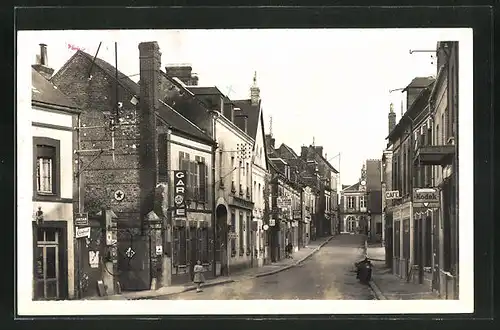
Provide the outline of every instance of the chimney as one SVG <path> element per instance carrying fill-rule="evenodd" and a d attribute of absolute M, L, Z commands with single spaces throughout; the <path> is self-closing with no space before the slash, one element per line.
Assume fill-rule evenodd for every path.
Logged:
<path fill-rule="evenodd" d="M 308 147 L 306 146 L 302 146 L 301 149 L 301 155 L 302 159 L 307 160 L 308 156 Z"/>
<path fill-rule="evenodd" d="M 321 146 L 315 146 L 315 149 L 316 153 L 317 153 L 321 156 L 323 156 L 323 147 Z"/>
<path fill-rule="evenodd" d="M 390 134 L 396 125 L 396 115 L 394 111 L 393 103 L 391 103 L 390 106 L 390 111 L 388 117 L 388 130 L 389 130 L 388 134 Z"/>
<path fill-rule="evenodd" d="M 36 59 L 36 64 L 32 65 L 33 68 L 48 80 L 49 80 L 54 72 L 54 69 L 53 69 L 49 67 L 48 66 L 47 45 L 42 43 L 40 45 L 40 54 L 36 56 L 37 60 Z"/>
<path fill-rule="evenodd" d="M 271 134 L 267 134 L 266 133 L 265 138 L 266 145 L 269 151 L 271 151 L 275 150 L 275 139 L 271 137 L 273 136 Z"/>
<path fill-rule="evenodd" d="M 234 122 L 240 129 L 246 133 L 248 133 L 248 116 L 243 114 L 238 114 L 240 115 L 236 115 L 235 118 Z"/>
<path fill-rule="evenodd" d="M 198 77 L 192 73 L 192 66 L 188 65 L 170 65 L 165 67 L 165 71 L 168 76 L 172 77 L 176 77 L 184 83 L 185 85 L 190 86 L 196 86 L 198 83 Z"/>
<path fill-rule="evenodd" d="M 275 149 L 275 138 L 272 138 L 271 136 L 270 143 L 272 148 Z"/>
<path fill-rule="evenodd" d="M 154 205 L 154 194 L 150 193 L 157 183 L 157 150 L 156 127 L 156 113 L 160 104 L 159 100 L 160 96 L 160 76 L 161 54 L 157 42 L 143 42 L 139 44 L 140 83 L 140 90 L 139 113 L 140 146 L 139 153 L 140 175 L 141 197 L 140 205 L 142 217 L 152 210 Z"/>

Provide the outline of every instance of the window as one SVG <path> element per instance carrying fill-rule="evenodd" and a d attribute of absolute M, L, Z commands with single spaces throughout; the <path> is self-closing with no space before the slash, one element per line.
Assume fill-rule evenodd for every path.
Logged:
<path fill-rule="evenodd" d="M 442 140 L 443 140 L 442 144 L 447 144 L 448 132 L 447 122 L 448 112 L 448 107 L 447 107 L 442 115 Z"/>
<path fill-rule="evenodd" d="M 207 189 L 208 179 L 208 166 L 205 162 L 205 158 L 196 156 L 197 165 L 197 169 L 196 178 L 197 179 L 196 186 L 196 196 L 198 201 L 202 201 L 204 202 L 208 201 L 208 195 L 209 189 Z"/>
<path fill-rule="evenodd" d="M 59 179 L 60 171 L 59 158 L 60 160 L 59 151 L 60 141 L 55 139 L 38 137 L 33 137 L 33 184 L 34 196 L 41 199 L 59 197 Z"/>
<path fill-rule="evenodd" d="M 348 198 L 347 196 L 347 208 L 351 209 L 355 207 L 355 197 L 353 197 L 349 196 Z"/>
<path fill-rule="evenodd" d="M 244 236 L 245 226 L 243 216 L 243 212 L 239 212 L 239 230 L 238 234 L 239 240 L 239 255 L 242 256 L 243 256 L 244 252 Z"/>
<path fill-rule="evenodd" d="M 230 239 L 231 241 L 231 255 L 233 258 L 236 254 L 236 239 L 234 235 L 236 232 L 236 216 L 234 211 L 232 212 L 231 213 L 231 229 L 230 229 L 232 234 Z"/>
<path fill-rule="evenodd" d="M 366 197 L 364 196 L 360 196 L 360 208 L 364 208 L 368 207 L 366 205 Z"/>

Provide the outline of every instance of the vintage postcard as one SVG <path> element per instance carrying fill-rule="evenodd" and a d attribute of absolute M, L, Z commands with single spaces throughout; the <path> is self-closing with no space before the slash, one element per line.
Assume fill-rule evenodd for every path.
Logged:
<path fill-rule="evenodd" d="M 22 31 L 17 34 L 17 171 L 18 175 L 17 298 L 19 315 L 236 314 L 473 313 L 473 192 L 472 29 L 232 29 L 226 30 L 150 30 Z"/>

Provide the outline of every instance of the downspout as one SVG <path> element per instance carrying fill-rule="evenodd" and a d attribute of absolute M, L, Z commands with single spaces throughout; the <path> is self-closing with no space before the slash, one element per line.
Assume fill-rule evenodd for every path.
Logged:
<path fill-rule="evenodd" d="M 216 127 L 217 115 L 215 112 L 213 120 L 213 139 L 214 141 L 212 147 L 212 155 L 211 153 L 212 165 L 211 172 L 213 185 L 212 194 L 212 244 L 213 244 L 212 248 L 213 252 L 212 257 L 213 258 L 212 263 L 212 269 L 214 277 L 218 276 L 217 275 L 216 259 L 217 241 L 216 237 L 217 233 L 217 228 L 215 212 L 216 212 L 216 188 L 217 190 L 216 183 L 215 154 L 218 147 L 216 140 Z"/>

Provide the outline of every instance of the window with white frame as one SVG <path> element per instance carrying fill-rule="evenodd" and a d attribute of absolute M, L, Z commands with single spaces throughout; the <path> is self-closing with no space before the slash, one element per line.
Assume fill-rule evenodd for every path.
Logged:
<path fill-rule="evenodd" d="M 37 157 L 37 191 L 40 193 L 52 194 L 54 191 L 54 177 L 53 173 L 54 157 L 47 155 Z M 52 148 L 50 147 L 44 147 L 47 148 Z"/>
<path fill-rule="evenodd" d="M 360 196 L 360 208 L 365 208 L 367 207 L 366 202 L 366 196 Z"/>
<path fill-rule="evenodd" d="M 355 197 L 351 196 L 350 196 L 348 197 L 347 198 L 347 208 L 351 209 L 355 208 Z"/>

